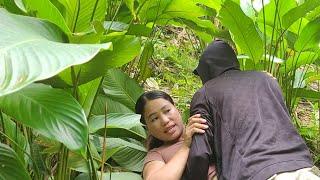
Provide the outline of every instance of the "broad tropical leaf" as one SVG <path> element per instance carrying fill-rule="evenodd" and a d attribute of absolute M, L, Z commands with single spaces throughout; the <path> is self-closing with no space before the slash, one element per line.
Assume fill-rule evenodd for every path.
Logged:
<path fill-rule="evenodd" d="M 301 5 L 290 10 L 285 14 L 283 15 L 282 20 L 283 25 L 285 29 L 290 28 L 288 27 L 294 23 L 294 22 L 300 18 L 304 17 L 307 13 L 311 11 L 320 6 L 320 1 L 318 0 L 309 0 L 307 1 Z"/>
<path fill-rule="evenodd" d="M 295 70 L 303 65 L 310 64 L 312 64 L 317 58 L 318 60 L 318 54 L 315 53 L 310 51 L 305 51 L 307 52 L 303 52 L 299 53 L 295 56 L 294 57 L 292 56 L 288 58 L 284 65 L 281 66 L 280 71 L 284 73 L 289 72 L 293 70 Z"/>
<path fill-rule="evenodd" d="M 276 28 L 280 27 L 282 26 L 277 26 L 277 23 L 281 23 L 283 22 L 276 22 L 275 24 L 274 20 L 278 21 L 279 20 L 281 21 L 282 17 L 289 11 L 297 6 L 295 0 L 280 0 L 274 1 L 276 0 L 270 0 L 270 3 L 265 6 L 264 9 L 265 16 L 263 17 L 263 12 L 264 11 L 260 10 L 258 17 L 259 22 L 263 23 L 265 21 L 266 25 L 271 27 Z M 274 17 L 276 16 L 277 18 Z M 273 26 L 276 25 L 275 27 Z"/>
<path fill-rule="evenodd" d="M 102 77 L 101 77 L 87 83 L 80 86 L 79 87 L 79 94 L 80 94 L 79 98 L 79 102 L 83 108 L 86 115 L 88 117 L 90 112 L 93 107 L 93 104 L 97 93 L 98 93 L 100 85 L 101 80 L 102 82 Z"/>
<path fill-rule="evenodd" d="M 134 7 L 134 1 L 136 0 L 124 0 L 125 3 L 128 8 L 133 16 L 134 16 L 135 19 L 136 15 Z"/>
<path fill-rule="evenodd" d="M 26 12 L 26 11 L 23 5 L 22 0 L 0 0 L 0 7 L 3 7 L 10 12 L 16 14 L 25 14 Z"/>
<path fill-rule="evenodd" d="M 298 51 L 304 51 L 311 50 L 318 51 L 319 53 L 320 46 L 319 48 L 320 38 L 320 18 L 318 18 L 310 22 L 302 29 L 301 33 L 296 42 L 294 48 Z"/>
<path fill-rule="evenodd" d="M 71 32 L 86 32 L 91 30 L 92 29 L 91 24 L 93 20 L 102 21 L 104 18 L 106 10 L 106 0 L 58 0 L 65 8 L 65 20 Z"/>
<path fill-rule="evenodd" d="M 295 94 L 296 92 L 296 97 L 301 97 L 309 99 L 319 100 L 320 98 L 320 92 L 312 90 L 310 90 L 303 88 L 296 88 L 294 89 L 293 90 Z"/>
<path fill-rule="evenodd" d="M 107 113 L 134 113 L 134 110 L 129 109 L 128 107 L 115 100 L 111 100 L 113 99 L 107 97 L 107 96 L 103 94 L 99 94 L 97 98 L 93 107 L 92 113 L 95 115 L 101 115 L 105 114 L 105 106 L 107 102 L 108 107 L 107 109 Z"/>
<path fill-rule="evenodd" d="M 146 42 L 142 52 L 140 56 L 139 63 L 139 71 L 140 69 L 139 75 L 139 79 L 140 79 L 144 81 L 151 76 L 152 71 L 148 65 L 148 62 L 149 60 L 152 56 L 154 52 L 154 43 L 150 42 Z"/>
<path fill-rule="evenodd" d="M 60 28 L 66 33 L 70 33 L 70 30 L 66 24 L 66 23 L 63 17 L 59 11 L 50 1 L 51 0 L 24 0 L 24 3 L 26 8 L 29 13 L 39 18 L 47 20 L 55 24 Z"/>
<path fill-rule="evenodd" d="M 71 152 L 69 153 L 68 162 L 68 167 L 75 170 L 79 172 L 90 172 L 88 165 L 88 160 L 78 154 Z M 93 143 L 89 141 L 90 145 L 90 152 L 94 160 L 94 163 L 93 161 L 96 170 L 98 169 L 101 163 L 98 161 L 101 161 L 101 158 L 96 148 Z"/>
<path fill-rule="evenodd" d="M 141 145 L 141 143 L 134 142 L 130 142 L 119 138 L 107 138 L 106 141 L 107 148 L 106 151 L 107 153 L 110 149 L 114 149 L 117 148 L 117 151 L 110 157 L 121 166 L 133 171 L 136 171 L 141 172 L 143 167 L 143 162 L 147 152 L 145 148 Z M 103 138 L 99 136 L 99 142 L 95 141 L 97 149 L 101 152 L 102 150 Z"/>
<path fill-rule="evenodd" d="M 21 150 L 26 150 L 27 144 L 26 138 L 24 137 L 22 132 L 21 132 L 19 127 L 18 129 L 16 123 L 12 121 L 10 117 L 3 113 L 2 114 L 2 121 L 3 125 L 2 130 L 9 138 L 15 142 L 16 143 L 14 143 L 10 141 L 9 142 L 12 148 L 17 154 L 23 164 L 26 165 L 25 160 L 25 153 Z"/>
<path fill-rule="evenodd" d="M 63 143 L 67 147 L 72 150 L 80 151 L 84 154 L 88 139 L 88 126 L 85 115 L 81 107 L 75 99 L 69 94 L 62 90 L 54 89 L 48 86 L 40 84 L 33 84 L 15 93 L 6 96 L 0 97 L 0 108 L 5 113 L 16 119 L 18 121 L 36 130 L 45 136 Z"/>
<path fill-rule="evenodd" d="M 133 127 L 142 125 L 140 122 L 140 115 L 134 114 L 128 114 L 112 113 L 107 115 L 107 119 L 106 128 L 107 136 L 112 137 L 126 137 L 133 138 L 139 140 L 145 140 L 145 134 L 139 133 L 132 130 Z M 98 116 L 94 116 L 89 122 L 89 129 L 90 133 L 94 133 L 96 132 L 101 135 L 103 135 L 105 124 L 105 119 L 104 115 L 100 115 Z"/>
<path fill-rule="evenodd" d="M 13 15 L 0 8 L 0 92 L 0 96 L 2 96 L 16 91 L 35 81 L 46 79 L 55 75 L 61 71 L 71 66 L 84 63 L 90 60 L 102 49 L 108 49 L 111 47 L 111 43 L 92 45 L 88 45 L 84 44 L 80 45 L 62 43 L 65 41 L 63 32 L 56 26 L 50 23 L 29 17 Z"/>
<path fill-rule="evenodd" d="M 1 153 L 0 160 L 0 165 L 1 163 L 0 170 L 0 179 L 6 180 L 15 179 L 31 180 L 31 179 L 28 173 L 20 159 L 18 157 L 16 153 L 8 146 L 4 144 L 0 143 L 0 155 Z"/>
<path fill-rule="evenodd" d="M 90 81 L 99 77 L 104 76 L 108 69 L 118 67 L 120 67 L 134 59 L 139 53 L 141 48 L 139 38 L 132 36 L 121 36 L 111 40 L 113 44 L 113 51 L 103 51 L 96 55 L 90 62 L 74 67 L 75 74 L 81 73 L 79 74 L 80 78 L 78 84 L 86 83 Z M 72 86 L 71 68 L 69 68 L 59 74 L 58 77 L 68 84 Z"/>
<path fill-rule="evenodd" d="M 257 63 L 260 59 L 263 53 L 263 43 L 261 37 L 260 37 L 252 20 L 244 14 L 239 5 L 235 3 L 230 0 L 226 0 L 222 5 L 222 7 L 219 13 L 219 17 L 223 25 L 225 25 L 231 32 L 234 36 L 234 39 L 237 45 Z"/>
<path fill-rule="evenodd" d="M 158 24 L 165 25 L 169 23 L 177 25 L 186 25 L 195 30 L 211 35 L 215 35 L 218 31 L 210 20 L 203 19 L 203 17 L 209 16 L 208 11 L 198 5 L 202 4 L 212 8 L 213 7 L 219 7 L 218 3 L 216 3 L 200 0 L 191 1 L 179 0 L 140 0 L 140 3 L 142 6 L 140 10 L 139 16 L 143 21 L 148 22 L 154 22 Z"/>
<path fill-rule="evenodd" d="M 135 80 L 131 79 L 128 75 L 117 69 L 112 69 L 107 72 L 103 84 L 103 89 L 107 97 L 111 98 L 112 100 L 117 101 L 126 106 L 133 111 L 135 111 L 135 104 L 140 95 L 143 93 L 143 89 L 139 86 Z"/>
<path fill-rule="evenodd" d="M 114 139 L 109 138 L 108 137 L 107 142 L 109 145 L 109 147 L 116 146 L 120 146 L 121 148 L 114 154 L 113 154 L 111 158 L 115 161 L 121 166 L 133 171 L 141 172 L 143 167 L 143 162 L 147 153 L 145 148 L 143 146 L 135 144 L 135 143 L 125 141 L 121 139 L 114 138 Z"/>

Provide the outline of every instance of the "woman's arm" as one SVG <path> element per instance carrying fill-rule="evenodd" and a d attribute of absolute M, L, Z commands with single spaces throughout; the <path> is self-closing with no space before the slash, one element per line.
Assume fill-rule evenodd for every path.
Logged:
<path fill-rule="evenodd" d="M 187 125 L 185 129 L 183 137 L 184 137 L 184 142 L 180 149 L 177 152 L 169 161 L 169 162 L 165 164 L 164 162 L 158 161 L 153 161 L 146 164 L 144 168 L 143 175 L 143 176 L 145 180 L 164 180 L 162 179 L 171 180 L 177 180 L 181 179 L 182 174 L 184 170 L 188 156 L 190 148 L 189 148 L 191 143 L 193 134 L 196 133 L 200 133 L 202 134 L 206 131 L 204 131 L 208 126 L 204 124 L 202 124 L 206 122 L 204 119 L 200 118 L 200 114 L 197 114 L 191 117 L 190 117 Z"/>

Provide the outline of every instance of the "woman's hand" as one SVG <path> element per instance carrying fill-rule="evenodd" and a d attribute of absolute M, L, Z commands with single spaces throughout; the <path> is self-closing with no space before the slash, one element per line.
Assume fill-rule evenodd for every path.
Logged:
<path fill-rule="evenodd" d="M 200 114 L 196 114 L 192 116 L 188 119 L 188 122 L 185 128 L 185 131 L 183 136 L 184 138 L 184 145 L 188 147 L 190 147 L 192 139 L 192 136 L 196 133 L 198 133 L 203 134 L 208 127 L 209 126 L 205 124 L 206 122 L 206 120 L 202 118 Z"/>

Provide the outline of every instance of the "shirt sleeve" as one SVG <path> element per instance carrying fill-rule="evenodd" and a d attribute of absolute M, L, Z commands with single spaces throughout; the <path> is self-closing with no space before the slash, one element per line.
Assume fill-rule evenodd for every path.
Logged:
<path fill-rule="evenodd" d="M 213 158 L 213 134 L 213 121 L 209 112 L 209 105 L 205 97 L 204 91 L 205 90 L 201 89 L 194 95 L 191 103 L 190 112 L 191 116 L 195 114 L 201 114 L 201 117 L 207 120 L 207 124 L 209 127 L 204 134 L 195 134 L 193 137 L 187 162 L 185 170 L 183 176 L 182 180 L 190 180 L 199 179 L 204 180 L 208 178 L 208 172 L 209 166 L 212 162 Z"/>
<path fill-rule="evenodd" d="M 152 161 L 160 161 L 164 162 L 164 160 L 162 156 L 158 151 L 154 150 L 150 150 L 147 154 L 144 161 L 144 166 L 148 163 Z"/>

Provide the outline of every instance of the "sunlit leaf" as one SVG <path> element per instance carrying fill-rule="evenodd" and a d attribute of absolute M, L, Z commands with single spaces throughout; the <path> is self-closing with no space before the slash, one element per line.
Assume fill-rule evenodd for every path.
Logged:
<path fill-rule="evenodd" d="M 45 136 L 63 143 L 67 147 L 72 150 L 78 151 L 84 153 L 85 151 L 88 139 L 88 126 L 85 115 L 81 107 L 75 99 L 70 94 L 58 89 L 54 89 L 42 84 L 33 84 L 15 93 L 6 96 L 0 97 L 0 108 L 4 112 L 23 124 L 33 128 Z"/>

